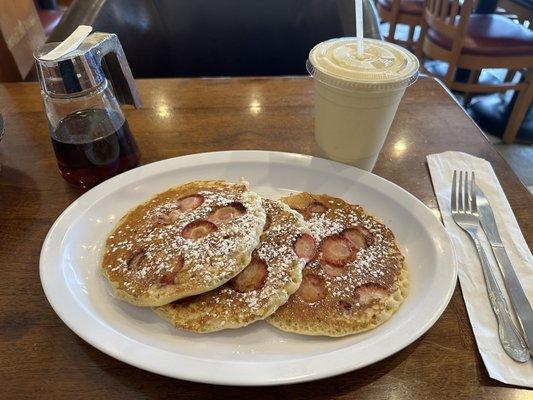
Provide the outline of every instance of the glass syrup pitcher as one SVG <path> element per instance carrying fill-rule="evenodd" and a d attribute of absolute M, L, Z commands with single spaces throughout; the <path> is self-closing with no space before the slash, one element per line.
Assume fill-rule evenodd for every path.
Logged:
<path fill-rule="evenodd" d="M 34 54 L 50 135 L 60 171 L 64 179 L 73 184 L 85 188 L 89 188 L 113 176 L 137 166 L 140 160 L 139 150 L 119 104 L 129 104 L 139 109 L 141 104 L 131 71 L 127 62 L 120 42 L 115 34 L 95 32 L 83 40 L 78 48 L 52 61 L 45 56 L 59 44 L 50 42 L 37 50 Z"/>

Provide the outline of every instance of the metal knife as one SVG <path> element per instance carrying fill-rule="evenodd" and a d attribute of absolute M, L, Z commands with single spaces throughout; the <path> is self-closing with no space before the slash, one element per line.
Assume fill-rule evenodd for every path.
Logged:
<path fill-rule="evenodd" d="M 506 288 L 518 321 L 522 329 L 526 343 L 531 354 L 533 354 L 533 310 L 527 298 L 501 240 L 492 209 L 486 197 L 481 189 L 477 185 L 476 192 L 477 202 L 481 225 L 489 241 L 503 277 L 503 280 Z"/>

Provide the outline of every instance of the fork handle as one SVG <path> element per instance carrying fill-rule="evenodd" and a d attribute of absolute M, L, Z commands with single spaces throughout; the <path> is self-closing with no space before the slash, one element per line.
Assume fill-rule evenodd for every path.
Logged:
<path fill-rule="evenodd" d="M 530 356 L 527 347 L 510 315 L 506 300 L 496 279 L 486 253 L 476 234 L 470 234 L 473 240 L 481 261 L 483 273 L 485 279 L 488 296 L 493 310 L 498 322 L 498 326 L 499 338 L 503 348 L 508 355 L 514 360 L 520 362 L 525 362 L 529 360 Z"/>

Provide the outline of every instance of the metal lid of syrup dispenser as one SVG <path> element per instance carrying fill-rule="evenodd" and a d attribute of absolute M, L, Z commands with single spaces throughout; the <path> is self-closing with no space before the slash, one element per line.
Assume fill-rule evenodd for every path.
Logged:
<path fill-rule="evenodd" d="M 50 43 L 46 44 L 34 52 L 34 58 L 42 91 L 53 97 L 69 97 L 81 95 L 94 90 L 108 79 L 112 85 L 118 101 L 124 104 L 130 104 L 138 108 L 141 104 L 131 71 L 119 41 L 115 34 L 95 32 L 89 36 L 74 50 L 56 59 L 51 60 L 42 58 L 59 45 L 59 43 Z"/>

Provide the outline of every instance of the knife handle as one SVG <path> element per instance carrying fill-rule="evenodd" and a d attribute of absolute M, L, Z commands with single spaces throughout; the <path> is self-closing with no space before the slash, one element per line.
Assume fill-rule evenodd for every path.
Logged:
<path fill-rule="evenodd" d="M 533 354 L 533 310 L 522 287 L 505 249 L 502 245 L 495 245 L 491 244 L 493 251 L 501 272 L 511 303 L 523 332 L 530 352 Z"/>
<path fill-rule="evenodd" d="M 499 285 L 495 277 L 486 253 L 479 240 L 477 234 L 470 234 L 473 240 L 481 261 L 483 273 L 485 279 L 488 296 L 493 310 L 498 322 L 498 331 L 501 345 L 507 354 L 514 360 L 520 362 L 524 362 L 528 361 L 530 357 L 529 352 L 516 326 L 510 316 L 506 301 Z"/>

